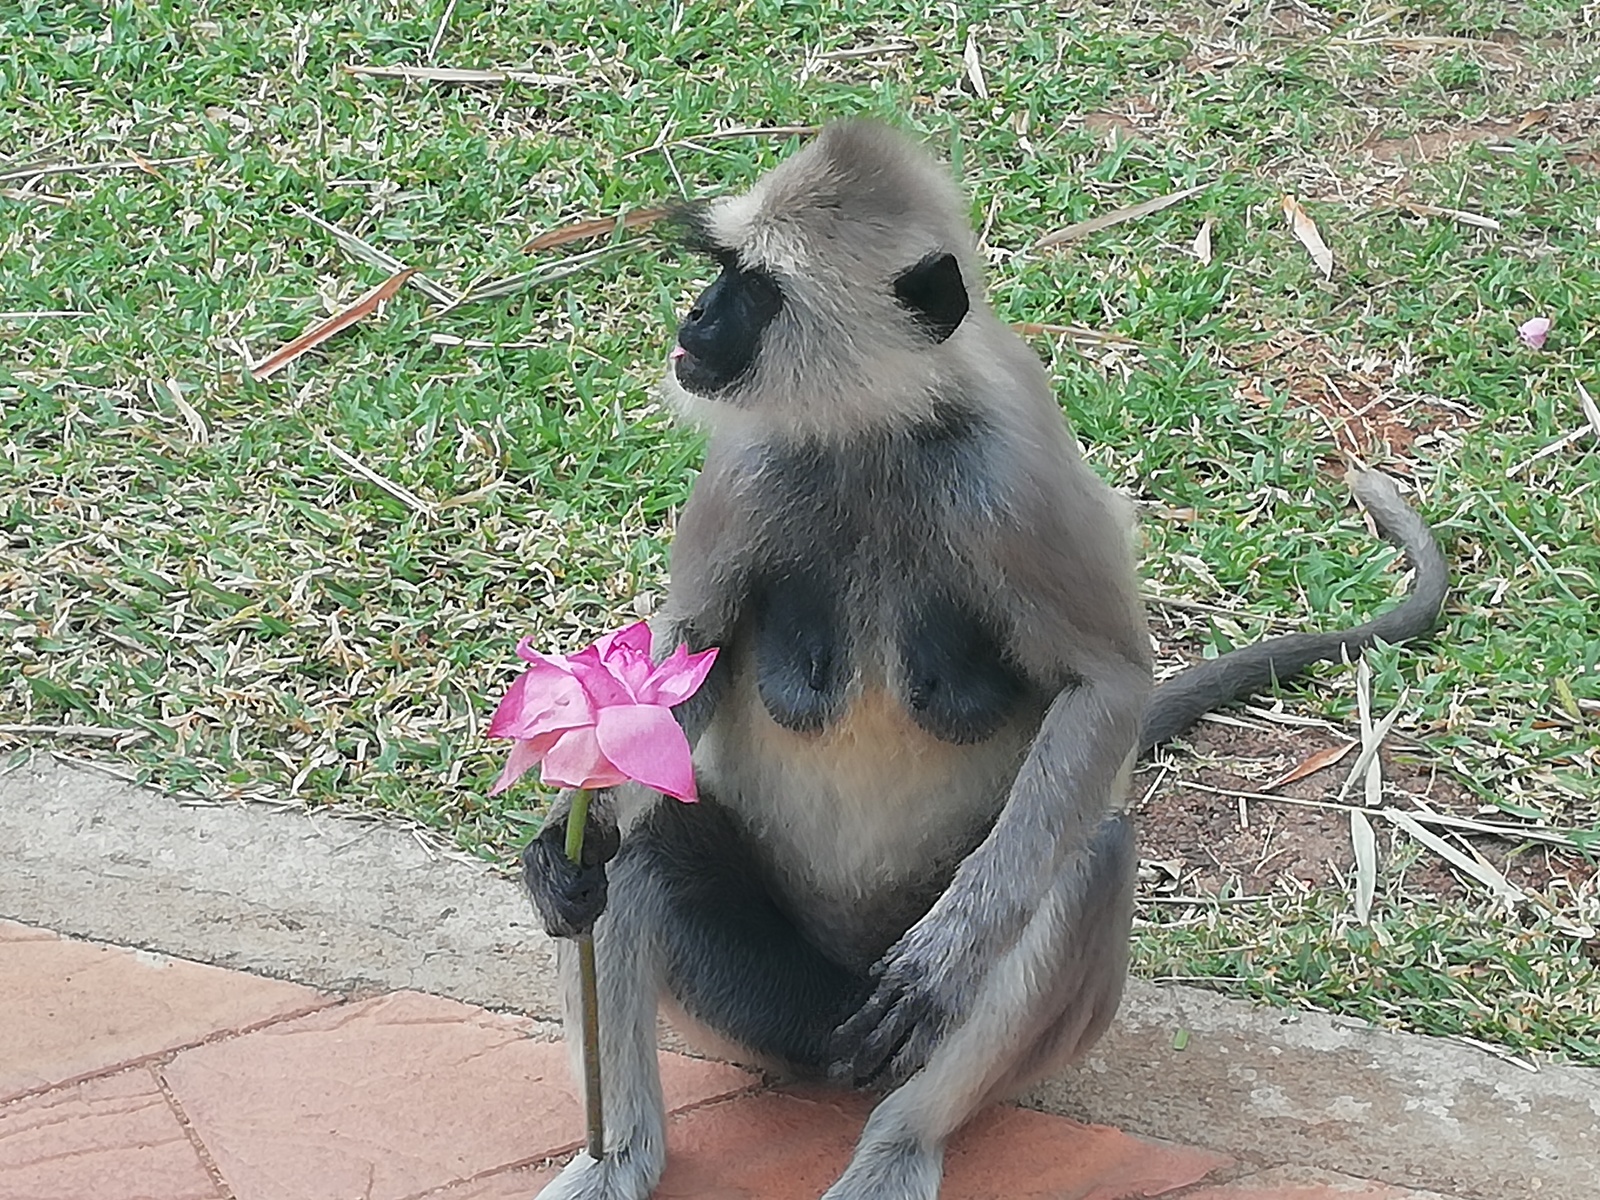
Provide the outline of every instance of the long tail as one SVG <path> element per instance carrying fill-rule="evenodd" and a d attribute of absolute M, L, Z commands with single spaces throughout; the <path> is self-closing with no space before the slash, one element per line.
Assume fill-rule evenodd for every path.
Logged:
<path fill-rule="evenodd" d="M 1347 478 L 1353 492 L 1372 516 L 1380 533 L 1401 550 L 1415 574 L 1411 592 L 1400 605 L 1369 622 L 1341 631 L 1290 634 L 1265 640 L 1188 668 L 1156 688 L 1144 717 L 1139 746 L 1139 755 L 1185 731 L 1206 712 L 1287 679 L 1314 663 L 1351 657 L 1376 640 L 1399 644 L 1427 633 L 1437 621 L 1449 583 L 1449 567 L 1427 523 L 1407 504 L 1390 478 L 1376 471 L 1352 469 Z"/>

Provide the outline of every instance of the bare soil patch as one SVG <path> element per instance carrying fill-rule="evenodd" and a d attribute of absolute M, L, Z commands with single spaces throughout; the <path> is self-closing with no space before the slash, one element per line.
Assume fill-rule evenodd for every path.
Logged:
<path fill-rule="evenodd" d="M 1443 430 L 1458 430 L 1470 420 L 1465 412 L 1430 398 L 1416 395 L 1402 396 L 1385 387 L 1381 381 L 1347 373 L 1339 375 L 1325 374 L 1292 376 L 1288 383 L 1290 394 L 1323 416 L 1340 447 L 1363 457 L 1378 457 L 1403 474 L 1409 474 L 1409 464 L 1404 460 L 1420 437 Z"/>
<path fill-rule="evenodd" d="M 1507 143 L 1517 139 L 1551 139 L 1565 148 L 1570 162 L 1595 161 L 1597 145 L 1596 130 L 1600 128 L 1600 100 L 1587 99 L 1537 108 L 1508 120 L 1489 120 L 1431 128 L 1400 137 L 1386 136 L 1380 131 L 1372 132 L 1358 149 L 1375 162 L 1411 164 L 1440 160 L 1469 145 Z"/>
<path fill-rule="evenodd" d="M 1135 794 L 1145 796 L 1136 809 L 1142 859 L 1160 865 L 1157 874 L 1177 877 L 1170 889 L 1186 895 L 1218 895 L 1224 888 L 1254 894 L 1275 890 L 1290 880 L 1295 888 L 1336 886 L 1349 877 L 1354 864 L 1348 812 L 1293 801 L 1333 802 L 1354 760 L 1355 751 L 1323 769 L 1271 790 L 1282 801 L 1238 797 L 1237 792 L 1257 793 L 1316 753 L 1355 739 L 1325 730 L 1259 722 L 1244 726 L 1205 721 L 1184 738 L 1189 750 L 1169 753 L 1134 776 Z M 1397 747 L 1380 751 L 1388 803 L 1420 804 L 1440 813 L 1483 818 L 1476 800 L 1422 751 Z M 1495 839 L 1478 838 L 1473 846 L 1515 883 L 1539 891 L 1559 876 L 1575 887 L 1596 874 L 1596 866 L 1575 854 L 1563 854 L 1542 847 L 1523 849 Z M 1406 874 L 1408 889 L 1445 898 L 1464 896 L 1467 888 L 1444 863 L 1427 852 Z M 1386 823 L 1379 821 L 1380 856 L 1389 844 Z"/>

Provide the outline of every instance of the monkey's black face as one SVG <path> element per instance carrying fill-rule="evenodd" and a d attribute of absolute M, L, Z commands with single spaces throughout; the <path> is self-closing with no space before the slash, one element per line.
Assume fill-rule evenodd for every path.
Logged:
<path fill-rule="evenodd" d="M 724 260 L 722 273 L 699 297 L 681 322 L 671 359 L 678 383 L 691 393 L 713 396 L 738 382 L 755 364 L 763 332 L 783 307 L 783 295 L 776 281 L 766 271 L 743 269 L 736 262 Z"/>

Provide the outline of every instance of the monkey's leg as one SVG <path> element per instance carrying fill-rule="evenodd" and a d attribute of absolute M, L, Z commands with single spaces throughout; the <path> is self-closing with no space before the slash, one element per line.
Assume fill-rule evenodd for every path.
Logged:
<path fill-rule="evenodd" d="M 749 841 L 724 807 L 704 795 L 697 805 L 663 804 L 646 818 L 638 851 L 664 901 L 658 933 L 665 985 L 686 1014 L 728 1040 L 753 1052 L 753 1061 L 807 1074 L 825 1070 L 833 1030 L 863 1003 L 871 987 L 867 977 L 834 963 L 803 937 L 769 888 L 758 847 Z"/>
<path fill-rule="evenodd" d="M 657 1059 L 655 1018 L 659 991 L 665 986 L 689 1015 L 763 1060 L 818 1072 L 825 1066 L 832 1030 L 865 1000 L 870 980 L 831 962 L 805 940 L 776 904 L 762 874 L 757 853 L 717 801 L 703 794 L 697 805 L 664 800 L 652 806 L 629 831 L 609 869 L 609 904 L 595 926 L 606 1152 L 599 1164 L 582 1153 L 541 1193 L 538 1200 L 642 1200 L 659 1179 L 665 1161 L 664 1112 Z M 581 1038 L 575 946 L 559 945 L 568 1045 L 576 1059 Z"/>
<path fill-rule="evenodd" d="M 867 1122 L 849 1166 L 822 1200 L 936 1200 L 942 1173 L 944 1146 L 948 1137 L 986 1103 L 1020 1088 L 1057 1062 L 1080 1055 L 1101 1035 L 1114 1015 L 1124 985 L 1131 920 L 1135 857 L 1131 818 L 1119 813 L 1105 818 L 1079 858 L 1066 863 L 1013 947 L 999 958 L 985 978 L 968 1019 L 941 1040 L 924 1067 L 880 1103 Z"/>
<path fill-rule="evenodd" d="M 594 928 L 599 1007 L 601 1073 L 606 1153 L 598 1163 L 582 1151 L 539 1195 L 538 1200 L 644 1200 L 659 1180 L 665 1162 L 665 1119 L 656 1044 L 656 1011 L 660 979 L 657 925 L 664 902 L 657 880 L 643 862 L 637 845 L 625 843 L 610 867 L 608 904 Z M 581 1067 L 582 1018 L 575 944 L 558 940 L 558 961 L 562 985 L 566 1039 L 576 1080 L 584 1079 Z"/>

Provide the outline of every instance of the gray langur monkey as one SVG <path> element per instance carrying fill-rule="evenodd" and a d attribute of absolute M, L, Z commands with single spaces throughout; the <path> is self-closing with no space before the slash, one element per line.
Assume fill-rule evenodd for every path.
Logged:
<path fill-rule="evenodd" d="M 964 203 L 947 173 L 902 136 L 872 122 L 836 123 L 747 192 L 690 210 L 687 239 L 722 268 L 681 322 L 663 390 L 711 431 L 706 463 L 678 523 L 657 647 L 721 648 L 706 685 L 677 711 L 692 746 L 701 802 L 687 805 L 632 786 L 599 793 L 591 810 L 587 863 L 570 867 L 563 853 L 567 797 L 524 855 L 526 886 L 553 934 L 593 927 L 598 961 L 607 1153 L 598 1163 L 581 1153 L 542 1194 L 543 1200 L 641 1200 L 665 1166 L 665 1123 L 655 1041 L 658 1001 L 746 1062 L 885 1091 L 828 1200 L 933 1200 L 940 1186 L 945 1139 L 977 1110 L 1084 1052 L 1110 1023 L 1124 986 L 1136 853 L 1124 792 L 1135 756 L 1219 704 L 1380 637 L 1394 643 L 1427 631 L 1439 615 L 1448 571 L 1428 529 L 1382 475 L 1354 473 L 1355 492 L 1416 570 L 1411 597 L 1381 619 L 1348 631 L 1276 638 L 1199 666 L 1152 692 L 1149 638 L 1137 590 L 1130 514 L 1081 459 L 1037 354 L 988 309 Z M 566 962 L 569 1038 L 577 1040 L 570 961 Z"/>

